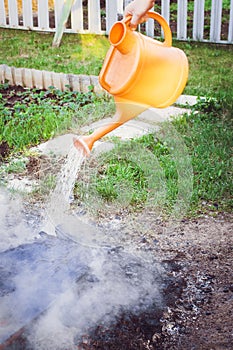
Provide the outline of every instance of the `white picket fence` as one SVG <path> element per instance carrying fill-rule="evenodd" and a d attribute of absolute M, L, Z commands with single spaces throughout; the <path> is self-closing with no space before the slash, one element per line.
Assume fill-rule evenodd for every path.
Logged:
<path fill-rule="evenodd" d="M 207 19 L 205 15 L 205 0 L 196 0 L 192 1 L 184 0 L 177 0 L 177 4 L 176 19 L 174 23 L 171 11 L 171 2 L 174 6 L 174 1 L 166 0 L 161 0 L 161 13 L 171 26 L 174 37 L 180 40 L 193 40 L 229 44 L 233 44 L 233 0 L 229 0 L 230 4 L 230 10 L 223 9 L 223 0 L 212 0 L 211 11 Z M 42 31 L 55 32 L 59 22 L 64 4 L 64 0 L 54 0 L 52 8 L 49 4 L 48 0 L 35 0 L 37 9 L 33 11 L 32 0 L 22 0 L 22 6 L 18 9 L 17 0 L 0 0 L 0 27 L 5 28 L 9 28 Z M 90 0 L 86 1 L 80 0 L 74 0 L 73 3 L 70 17 L 65 30 L 66 33 L 85 33 L 108 34 L 111 27 L 114 22 L 122 17 L 125 5 L 131 0 Z M 156 35 L 154 29 L 154 22 L 150 19 L 141 29 L 151 36 Z M 188 9 L 189 2 L 194 2 L 194 10 L 190 13 Z M 224 10 L 224 24 L 222 18 L 222 16 Z M 224 35 L 223 34 L 223 25 L 225 26 Z M 205 28 L 207 23 L 209 29 Z"/>

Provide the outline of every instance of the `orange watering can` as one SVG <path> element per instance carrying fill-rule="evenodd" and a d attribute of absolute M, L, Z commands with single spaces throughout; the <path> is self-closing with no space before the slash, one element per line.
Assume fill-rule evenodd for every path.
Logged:
<path fill-rule="evenodd" d="M 90 153 L 95 141 L 101 138 L 108 133 L 141 113 L 150 107 L 163 108 L 173 104 L 182 92 L 186 84 L 188 76 L 188 63 L 187 58 L 183 51 L 177 48 L 172 47 L 172 36 L 170 28 L 167 22 L 160 14 L 151 11 L 147 13 L 148 17 L 152 18 L 160 24 L 164 33 L 164 41 L 160 42 L 130 29 L 130 16 L 114 24 L 111 29 L 109 35 L 109 39 L 111 46 L 107 54 L 99 76 L 99 81 L 102 87 L 115 97 L 114 98 L 116 105 L 116 113 L 109 124 L 99 128 L 90 135 L 75 139 L 73 144 L 78 148 L 82 148 L 86 154 Z"/>

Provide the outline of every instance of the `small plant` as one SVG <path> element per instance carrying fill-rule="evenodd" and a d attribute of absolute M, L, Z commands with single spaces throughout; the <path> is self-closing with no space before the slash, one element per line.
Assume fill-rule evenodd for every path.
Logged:
<path fill-rule="evenodd" d="M 26 167 L 26 163 L 27 163 L 26 159 L 17 159 L 17 158 L 12 160 L 6 164 L 5 164 L 1 167 L 4 168 L 4 172 L 9 174 L 12 173 L 21 173 L 25 171 Z"/>
<path fill-rule="evenodd" d="M 194 113 L 196 111 L 206 113 L 208 113 L 208 117 L 210 114 L 216 116 L 220 113 L 223 108 L 223 103 L 216 99 L 218 98 L 205 96 L 206 97 L 199 97 L 197 98 L 197 102 L 194 106 L 193 109 Z"/>
<path fill-rule="evenodd" d="M 18 157 L 16 158 L 8 159 L 8 162 L 0 164 L 0 184 L 4 184 L 4 183 L 6 180 L 7 175 L 12 174 L 22 173 L 25 172 L 26 169 L 27 159 L 22 157 Z"/>

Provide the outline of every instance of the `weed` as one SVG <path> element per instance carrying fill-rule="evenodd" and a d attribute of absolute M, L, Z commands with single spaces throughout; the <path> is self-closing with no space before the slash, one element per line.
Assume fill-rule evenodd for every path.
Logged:
<path fill-rule="evenodd" d="M 0 182 L 8 174 L 15 173 L 13 174 L 25 172 L 26 167 L 27 159 L 23 157 L 19 157 L 17 158 L 9 159 L 7 163 L 2 163 L 0 167 Z"/>

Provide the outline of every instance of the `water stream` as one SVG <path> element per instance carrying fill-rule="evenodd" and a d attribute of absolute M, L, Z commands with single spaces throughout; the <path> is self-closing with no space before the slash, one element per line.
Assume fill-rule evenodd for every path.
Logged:
<path fill-rule="evenodd" d="M 73 195 L 73 191 L 75 183 L 75 180 L 85 158 L 84 152 L 80 148 L 80 150 L 77 149 L 72 145 L 65 161 L 59 174 L 58 174 L 56 186 L 54 190 L 50 195 L 49 200 L 46 206 L 45 211 L 45 218 L 42 230 L 49 234 L 56 235 L 55 230 L 57 226 L 63 222 L 64 218 L 70 207 L 70 203 L 72 199 Z"/>

